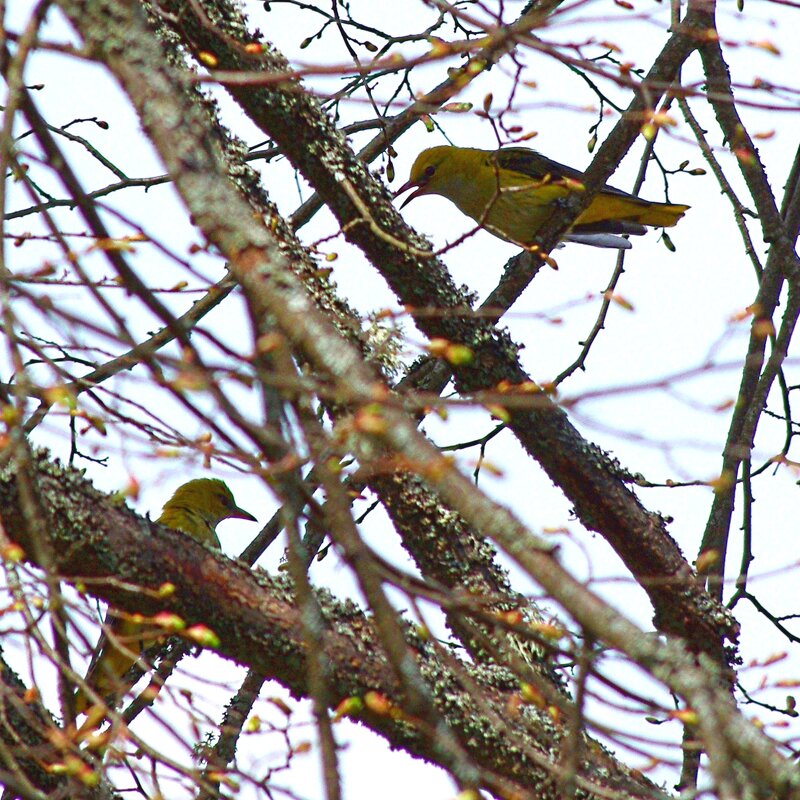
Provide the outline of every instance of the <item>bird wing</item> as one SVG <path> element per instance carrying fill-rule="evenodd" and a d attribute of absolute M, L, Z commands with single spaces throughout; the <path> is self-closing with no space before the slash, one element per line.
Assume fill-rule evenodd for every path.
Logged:
<path fill-rule="evenodd" d="M 605 184 L 586 210 L 581 214 L 572 229 L 571 233 L 602 233 L 639 235 L 645 232 L 645 226 L 664 227 L 675 225 L 689 207 L 685 205 L 649 201 Z M 549 176 L 549 183 L 557 185 L 561 180 L 573 185 L 563 187 L 567 192 L 580 190 L 575 184 L 583 185 L 585 178 L 584 173 L 556 162 L 530 149 L 511 147 L 495 151 L 492 157 L 499 169 L 529 178 L 533 181 L 542 181 Z"/>
<path fill-rule="evenodd" d="M 519 147 L 510 147 L 497 150 L 493 155 L 499 168 L 517 172 L 530 177 L 535 180 L 543 180 L 548 174 L 553 182 L 564 179 L 583 184 L 585 175 L 583 172 L 550 159 L 532 149 Z M 627 198 L 639 200 L 634 195 L 606 184 L 603 188 L 603 192 Z"/>

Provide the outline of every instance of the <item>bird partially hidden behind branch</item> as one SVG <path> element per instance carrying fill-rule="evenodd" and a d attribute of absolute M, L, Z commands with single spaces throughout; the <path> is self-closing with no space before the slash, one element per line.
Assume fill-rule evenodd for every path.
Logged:
<path fill-rule="evenodd" d="M 585 190 L 582 172 L 553 161 L 528 148 L 510 147 L 493 151 L 450 146 L 438 146 L 421 151 L 412 167 L 409 180 L 395 192 L 395 197 L 412 188 L 417 188 L 404 202 L 401 208 L 416 197 L 427 194 L 437 194 L 449 199 L 464 213 L 488 231 L 508 241 L 524 246 L 531 246 L 539 230 L 559 205 L 571 194 Z M 675 225 L 690 206 L 648 201 L 606 185 L 579 216 L 563 239 L 601 247 L 629 249 L 632 244 L 620 234 L 642 235 L 648 227 L 669 227 Z"/>
<path fill-rule="evenodd" d="M 215 527 L 223 520 L 232 518 L 256 521 L 254 516 L 238 506 L 229 488 L 222 480 L 203 478 L 190 481 L 180 486 L 166 503 L 157 522 L 168 527 L 182 531 L 200 542 L 219 548 L 220 544 Z M 159 638 L 163 638 L 163 634 L 152 635 L 152 626 L 143 626 L 123 617 L 106 615 L 106 626 L 110 633 L 101 635 L 85 680 L 86 685 L 113 708 L 130 687 L 123 679 L 140 655 Z M 86 713 L 92 705 L 84 689 L 79 689 L 75 698 L 76 713 Z"/>

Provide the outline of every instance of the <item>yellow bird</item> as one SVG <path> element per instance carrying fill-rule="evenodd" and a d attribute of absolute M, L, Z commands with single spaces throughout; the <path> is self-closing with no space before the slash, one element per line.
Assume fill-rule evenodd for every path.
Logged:
<path fill-rule="evenodd" d="M 409 180 L 396 192 L 395 196 L 416 187 L 400 208 L 419 195 L 436 194 L 447 198 L 482 227 L 501 238 L 523 246 L 531 246 L 538 231 L 555 210 L 571 193 L 584 191 L 583 173 L 553 161 L 528 148 L 510 147 L 493 151 L 449 146 L 438 146 L 422 151 L 412 167 Z M 674 226 L 690 206 L 648 201 L 606 185 L 576 220 L 565 239 L 596 246 L 627 249 L 632 245 L 617 234 L 641 235 L 647 231 L 645 226 L 666 227 Z"/>
<path fill-rule="evenodd" d="M 219 549 L 220 543 L 216 533 L 216 526 L 225 519 L 234 518 L 256 521 L 255 517 L 238 506 L 228 486 L 219 479 L 202 478 L 190 481 L 180 486 L 166 503 L 157 522 L 168 527 L 184 532 L 201 542 Z M 146 627 L 120 617 L 112 617 L 109 629 L 117 646 L 103 633 L 85 679 L 86 684 L 100 697 L 108 699 L 113 706 L 128 688 L 121 680 L 135 662 L 137 657 L 160 636 L 145 633 Z M 76 695 L 76 711 L 83 714 L 91 704 L 85 692 L 79 689 Z"/>

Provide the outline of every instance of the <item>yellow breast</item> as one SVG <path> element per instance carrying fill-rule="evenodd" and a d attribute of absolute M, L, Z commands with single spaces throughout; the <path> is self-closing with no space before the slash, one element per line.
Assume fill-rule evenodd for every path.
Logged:
<path fill-rule="evenodd" d="M 474 175 L 455 174 L 438 188 L 436 193 L 448 197 L 461 211 L 491 232 L 507 240 L 524 245 L 531 244 L 537 232 L 553 211 L 553 204 L 571 193 L 565 186 L 546 181 L 538 181 L 508 170 L 498 170 L 488 164 Z"/>

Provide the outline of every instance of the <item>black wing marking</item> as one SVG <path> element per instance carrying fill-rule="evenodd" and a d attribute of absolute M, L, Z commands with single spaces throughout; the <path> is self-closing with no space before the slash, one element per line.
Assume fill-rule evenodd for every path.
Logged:
<path fill-rule="evenodd" d="M 584 179 L 584 173 L 578 170 L 559 163 L 544 156 L 532 149 L 519 147 L 500 148 L 491 155 L 500 168 L 515 171 L 529 176 L 535 180 L 543 180 L 548 174 L 554 182 L 565 178 L 572 181 L 583 183 Z M 635 196 L 606 184 L 602 191 L 623 197 L 638 200 Z"/>

